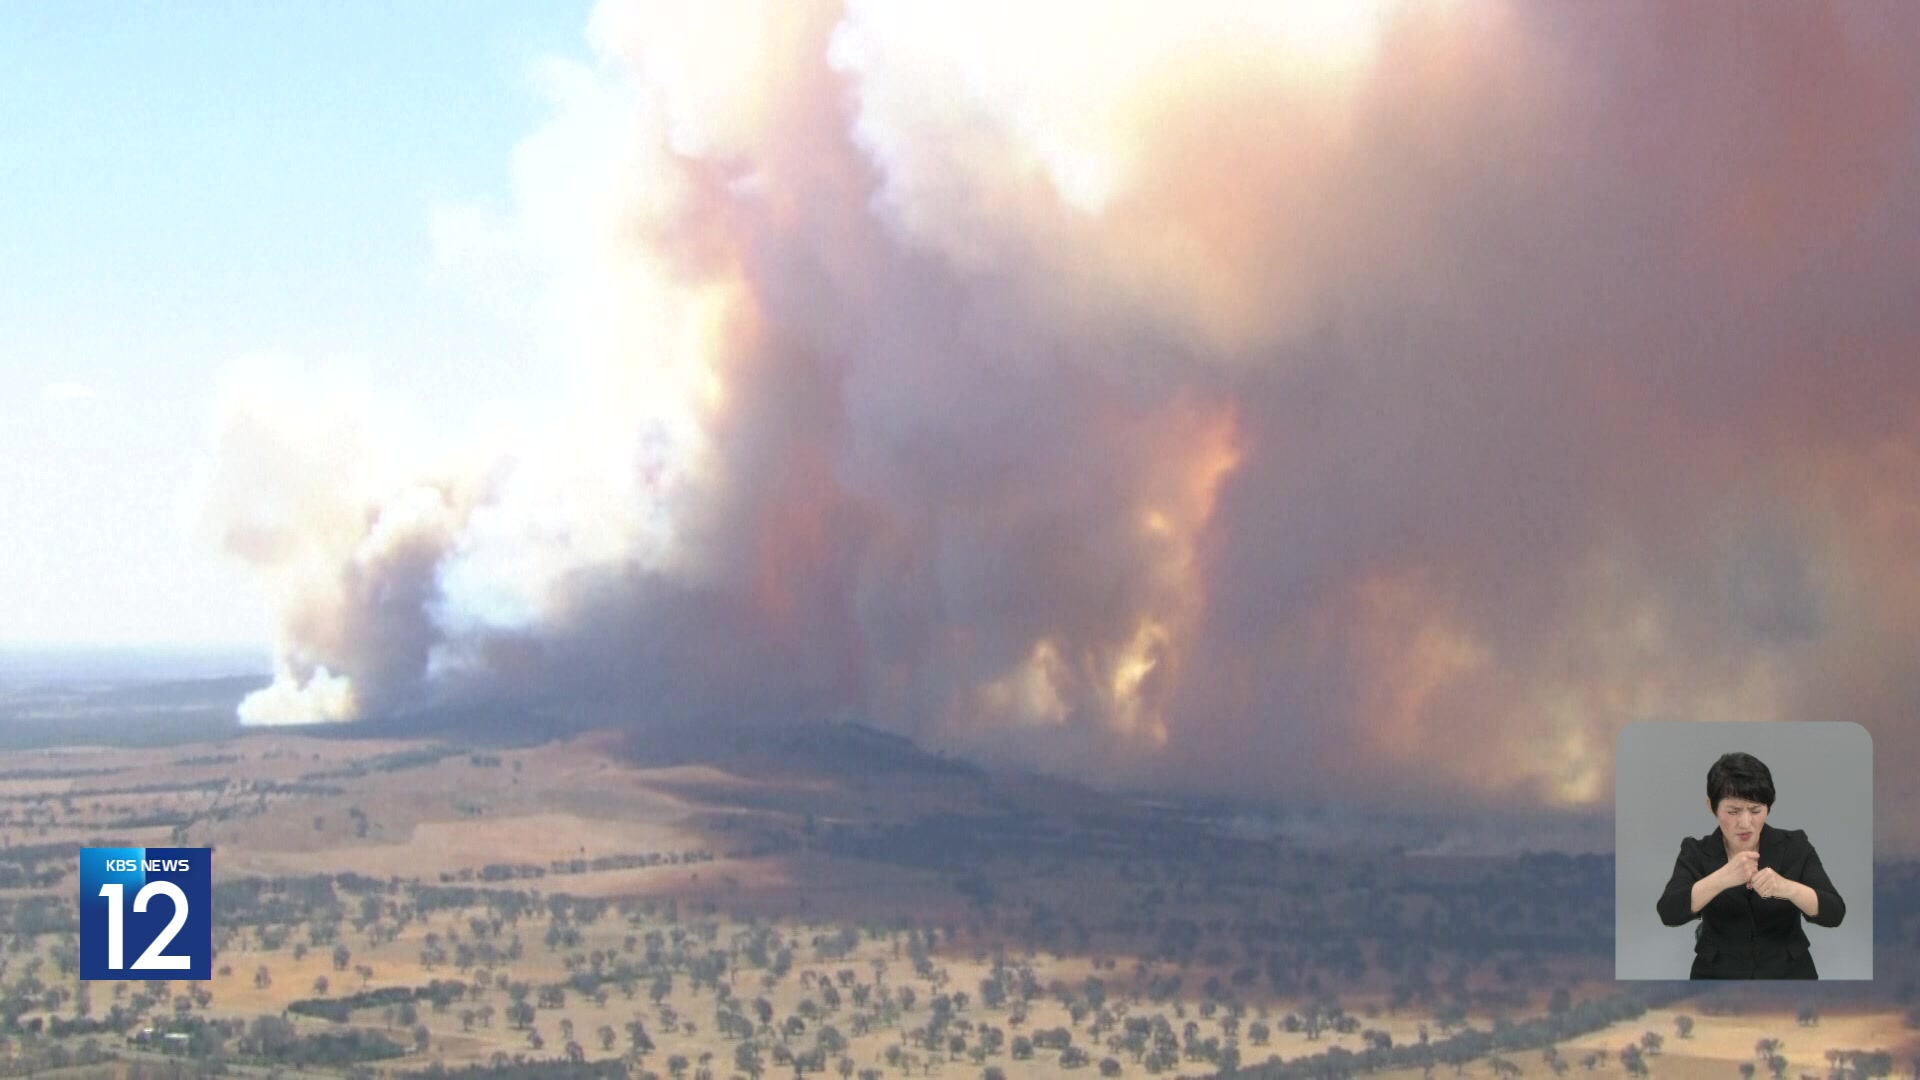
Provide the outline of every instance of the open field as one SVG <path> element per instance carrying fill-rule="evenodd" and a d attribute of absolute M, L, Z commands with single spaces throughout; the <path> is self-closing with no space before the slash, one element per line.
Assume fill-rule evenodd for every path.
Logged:
<path fill-rule="evenodd" d="M 706 761 L 600 732 L 522 746 L 268 731 L 190 744 L 18 750 L 0 771 L 0 871 L 9 933 L 0 969 L 6 1068 L 20 1073 L 120 1051 L 136 1056 L 86 1067 L 122 1073 L 155 1060 L 325 1071 L 519 1068 L 544 1060 L 696 1079 L 792 1072 L 871 1076 L 1209 1075 L 1236 1068 L 1282 1075 L 1490 1075 L 1554 1071 L 1738 1079 L 1764 1038 L 1781 1039 L 1782 1076 L 1832 1074 L 1830 1051 L 1882 1051 L 1902 1075 L 1915 1066 L 1905 925 L 1888 934 L 1877 984 L 1708 991 L 1613 982 L 1610 910 L 1554 902 L 1571 889 L 1610 895 L 1610 859 L 1355 855 L 1333 846 L 1231 837 L 1196 812 L 1109 796 L 1040 777 L 997 777 L 860 728 L 832 727 L 767 741 L 720 739 Z M 73 918 L 75 848 L 106 845 L 215 847 L 217 976 L 208 984 L 78 983 Z M 1906 910 L 1882 899 L 1883 919 Z"/>

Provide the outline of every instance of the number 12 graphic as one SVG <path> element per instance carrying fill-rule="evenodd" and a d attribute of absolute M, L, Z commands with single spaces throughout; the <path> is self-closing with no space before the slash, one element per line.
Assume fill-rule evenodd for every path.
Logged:
<path fill-rule="evenodd" d="M 212 848 L 128 848 L 82 848 L 79 874 L 80 976 L 82 980 L 210 980 L 213 973 L 212 919 L 216 907 L 211 879 Z"/>
<path fill-rule="evenodd" d="M 186 895 L 177 885 L 167 881 L 150 881 L 134 897 L 133 906 L 135 912 L 144 913 L 151 898 L 156 895 L 168 898 L 174 904 L 174 914 L 164 930 L 154 938 L 133 965 L 135 970 L 189 970 L 192 966 L 192 957 L 184 955 L 169 955 L 162 952 L 185 925 L 189 914 L 189 903 Z M 101 885 L 100 895 L 108 899 L 107 967 L 112 970 L 124 970 L 124 916 L 123 907 L 124 885 L 119 882 Z"/>

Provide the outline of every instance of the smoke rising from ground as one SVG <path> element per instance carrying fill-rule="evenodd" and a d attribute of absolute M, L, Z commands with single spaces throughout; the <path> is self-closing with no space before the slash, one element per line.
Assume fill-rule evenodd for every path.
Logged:
<path fill-rule="evenodd" d="M 1502 6 L 1384 1 L 1329 15 L 1326 5 L 839 6 L 608 4 L 591 21 L 599 68 L 554 64 L 542 78 L 555 115 L 515 151 L 512 213 L 448 210 L 435 225 L 451 262 L 532 269 L 540 313 L 577 359 L 575 400 L 552 427 L 421 467 L 384 457 L 353 395 L 282 376 L 238 386 L 225 412 L 209 518 L 274 593 L 281 621 L 279 679 L 242 706 L 248 723 L 336 721 L 472 697 L 557 703 L 643 725 L 662 719 L 850 714 L 959 752 L 1121 783 L 1287 796 L 1591 807 L 1611 799 L 1613 735 L 1633 719 L 1857 719 L 1886 760 L 1915 760 L 1920 638 L 1920 316 L 1910 252 L 1920 233 L 1920 72 L 1905 60 L 1920 24 L 1905 8 L 1773 9 L 1752 17 L 1667 5 Z"/>

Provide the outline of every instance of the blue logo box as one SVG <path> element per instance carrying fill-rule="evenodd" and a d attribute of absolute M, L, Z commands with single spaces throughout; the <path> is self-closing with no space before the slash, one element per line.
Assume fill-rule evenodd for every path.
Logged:
<path fill-rule="evenodd" d="M 80 861 L 80 977 L 84 980 L 207 980 L 211 978 L 211 848 L 83 848 Z"/>

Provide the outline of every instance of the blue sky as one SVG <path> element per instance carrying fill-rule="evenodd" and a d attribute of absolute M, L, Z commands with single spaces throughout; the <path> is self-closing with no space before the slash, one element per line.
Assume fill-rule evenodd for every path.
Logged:
<path fill-rule="evenodd" d="M 207 464 L 219 390 L 232 365 L 252 353 L 283 353 L 317 365 L 349 360 L 453 427 L 484 393 L 527 376 L 525 329 L 435 269 L 429 218 L 434 205 L 506 203 L 511 149 L 547 115 L 530 79 L 541 57 L 586 58 L 587 3 L 13 4 L 0 43 L 0 461 L 0 535 L 0 644 L 264 644 L 270 625 L 253 581 L 193 532 L 196 485 Z"/>

